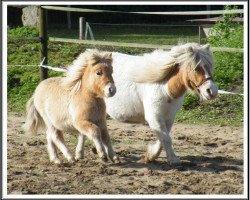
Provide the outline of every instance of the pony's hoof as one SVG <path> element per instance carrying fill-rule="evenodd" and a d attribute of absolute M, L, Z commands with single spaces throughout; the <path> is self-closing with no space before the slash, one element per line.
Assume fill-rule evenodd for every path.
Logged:
<path fill-rule="evenodd" d="M 50 161 L 58 165 L 62 164 L 61 159 L 60 161 L 57 157 L 56 159 Z"/>
<path fill-rule="evenodd" d="M 108 158 L 105 156 L 103 157 L 101 157 L 101 162 L 103 163 L 107 163 L 108 162 Z"/>
<path fill-rule="evenodd" d="M 121 163 L 121 162 L 118 156 L 115 156 L 111 159 L 113 163 L 117 164 Z"/>
<path fill-rule="evenodd" d="M 73 158 L 69 158 L 68 161 L 70 163 L 75 163 L 76 162 L 75 158 L 71 157 Z"/>
<path fill-rule="evenodd" d="M 155 158 L 153 158 L 147 155 L 143 155 L 139 161 L 137 162 L 140 163 L 145 163 L 145 164 L 155 161 Z"/>
<path fill-rule="evenodd" d="M 83 159 L 83 155 L 76 155 L 75 158 L 76 161 Z"/>
<path fill-rule="evenodd" d="M 168 159 L 169 164 L 173 166 L 178 165 L 182 164 L 181 163 L 181 160 L 177 157 L 173 158 L 175 159 L 171 158 L 173 159 Z"/>

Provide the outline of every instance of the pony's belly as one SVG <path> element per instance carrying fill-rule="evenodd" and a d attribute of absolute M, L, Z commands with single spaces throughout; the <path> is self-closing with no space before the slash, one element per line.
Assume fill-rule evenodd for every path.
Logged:
<path fill-rule="evenodd" d="M 106 104 L 106 110 L 108 114 L 111 118 L 121 122 L 141 123 L 143 123 L 145 122 L 144 112 L 143 107 L 138 105 L 136 106 L 131 101 L 127 101 L 126 104 L 120 104 L 119 98 L 117 99 L 113 98 L 112 101 L 107 101 Z"/>
<path fill-rule="evenodd" d="M 127 119 L 123 122 L 134 123 L 145 123 L 145 119 L 144 115 L 136 115 L 138 116 L 127 117 Z"/>
<path fill-rule="evenodd" d="M 113 113 L 109 114 L 111 118 L 121 122 L 134 123 L 144 123 L 145 121 L 144 115 L 132 115 L 134 116 L 129 115 L 119 114 L 121 113 L 117 114 L 112 115 L 112 114 Z"/>
<path fill-rule="evenodd" d="M 142 102 L 136 91 L 136 86 L 133 82 L 133 84 L 129 84 L 128 82 L 122 83 L 117 80 L 117 84 L 116 85 L 117 89 L 117 93 L 113 96 L 115 97 L 105 99 L 107 113 L 114 119 L 122 122 L 143 123 L 145 122 L 144 114 L 144 110 Z"/>
<path fill-rule="evenodd" d="M 51 121 L 51 125 L 52 123 L 54 127 L 59 130 L 63 132 L 69 132 L 71 133 L 78 132 L 76 128 L 73 126 L 72 122 L 68 121 L 64 120 L 66 121 L 59 121 L 53 120 L 55 121 Z"/>

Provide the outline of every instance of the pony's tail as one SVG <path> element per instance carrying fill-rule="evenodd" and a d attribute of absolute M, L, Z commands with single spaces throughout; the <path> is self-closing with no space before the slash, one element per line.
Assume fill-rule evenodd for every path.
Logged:
<path fill-rule="evenodd" d="M 30 98 L 26 105 L 26 120 L 24 126 L 23 124 L 23 128 L 26 133 L 34 135 L 38 133 L 38 131 L 43 129 L 45 128 L 45 124 L 44 121 L 40 115 L 35 107 L 34 102 L 34 97 Z"/>

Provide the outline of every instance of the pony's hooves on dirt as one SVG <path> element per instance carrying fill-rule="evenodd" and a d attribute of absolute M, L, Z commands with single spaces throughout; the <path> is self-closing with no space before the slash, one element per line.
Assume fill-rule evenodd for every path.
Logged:
<path fill-rule="evenodd" d="M 84 158 L 82 155 L 80 156 L 75 156 L 75 161 L 78 161 Z"/>
<path fill-rule="evenodd" d="M 53 163 L 58 165 L 62 164 L 61 160 L 57 159 L 52 160 L 50 161 L 53 162 Z"/>
<path fill-rule="evenodd" d="M 114 159 L 111 159 L 113 163 L 118 164 L 122 162 L 120 161 L 119 157 L 115 156 L 115 157 L 112 158 Z"/>
<path fill-rule="evenodd" d="M 105 156 L 106 157 L 102 157 L 100 158 L 102 163 L 107 163 L 108 162 L 108 158 Z"/>
<path fill-rule="evenodd" d="M 181 160 L 178 158 L 174 158 L 176 159 L 168 160 L 168 161 L 171 166 L 181 165 Z"/>
<path fill-rule="evenodd" d="M 141 163 L 145 163 L 146 164 L 154 161 L 156 159 L 151 159 L 146 155 L 141 156 L 141 159 L 136 162 Z"/>
<path fill-rule="evenodd" d="M 67 161 L 70 163 L 75 163 L 76 162 L 75 158 L 71 158 Z"/>

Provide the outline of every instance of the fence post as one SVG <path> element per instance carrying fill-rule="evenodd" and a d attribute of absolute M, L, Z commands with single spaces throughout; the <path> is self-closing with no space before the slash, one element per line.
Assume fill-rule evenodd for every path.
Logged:
<path fill-rule="evenodd" d="M 89 28 L 87 22 L 85 24 L 85 38 L 84 36 L 85 40 L 87 40 L 88 36 L 88 30 Z"/>
<path fill-rule="evenodd" d="M 71 12 L 67 12 L 67 25 L 69 30 L 71 30 Z M 67 7 L 72 7 L 69 5 L 67 5 Z"/>
<path fill-rule="evenodd" d="M 85 31 L 86 27 L 86 22 L 84 17 L 80 17 L 79 20 L 79 39 L 81 40 L 86 39 L 84 36 Z"/>
<path fill-rule="evenodd" d="M 44 64 L 46 65 L 48 62 L 48 51 L 47 47 L 48 43 L 47 26 L 47 11 L 44 9 L 40 7 L 39 10 L 39 19 L 40 25 L 39 23 L 40 28 L 39 33 L 41 45 L 41 62 L 44 59 L 43 65 Z M 48 69 L 41 67 L 40 68 L 40 81 L 44 80 L 44 79 L 48 78 Z"/>
<path fill-rule="evenodd" d="M 201 44 L 201 25 L 199 25 L 199 44 Z"/>

